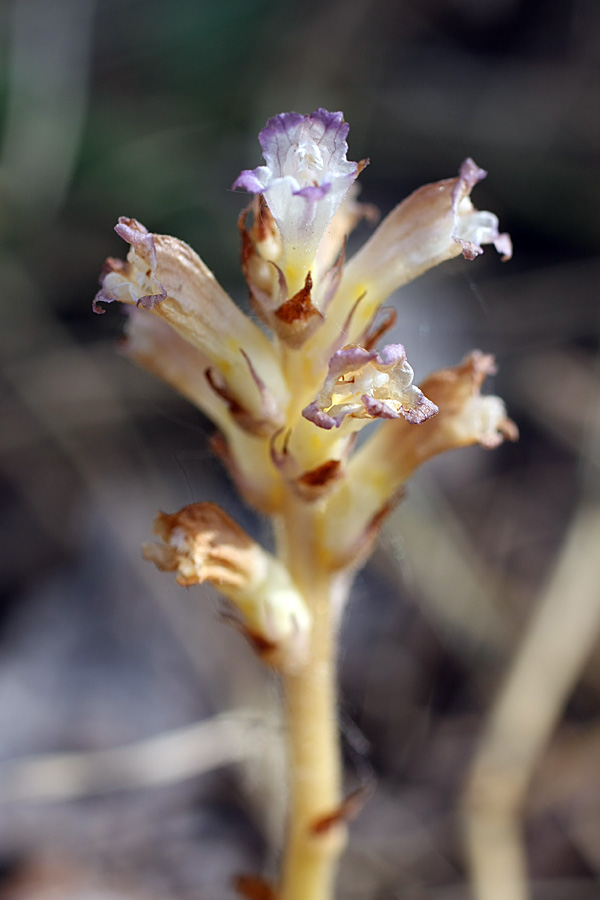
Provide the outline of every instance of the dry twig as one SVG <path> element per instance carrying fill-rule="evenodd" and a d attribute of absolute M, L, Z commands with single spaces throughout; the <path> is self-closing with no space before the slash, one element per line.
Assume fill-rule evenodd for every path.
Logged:
<path fill-rule="evenodd" d="M 600 509 L 581 508 L 575 518 L 550 583 L 540 602 L 493 708 L 469 776 L 464 795 L 465 836 L 476 900 L 525 900 L 528 896 L 525 855 L 521 824 L 522 811 L 533 772 L 597 638 L 600 621 L 600 573 L 597 557 L 600 540 Z"/>

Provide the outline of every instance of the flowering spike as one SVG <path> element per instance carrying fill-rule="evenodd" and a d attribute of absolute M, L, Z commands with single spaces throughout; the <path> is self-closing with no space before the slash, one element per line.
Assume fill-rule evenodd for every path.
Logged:
<path fill-rule="evenodd" d="M 134 219 L 120 218 L 115 230 L 130 246 L 126 262 L 108 259 L 93 309 L 116 300 L 129 305 L 125 353 L 178 389 L 208 415 L 220 430 L 211 443 L 247 503 L 273 518 L 277 556 L 266 552 L 213 503 L 194 503 L 171 516 L 160 512 L 154 528 L 162 542 L 145 546 L 145 556 L 186 586 L 209 581 L 237 608 L 235 621 L 263 659 L 281 670 L 289 725 L 289 840 L 278 885 L 280 898 L 329 897 L 350 804 L 341 802 L 339 755 L 335 742 L 335 634 L 353 574 L 367 559 L 383 520 L 402 495 L 406 480 L 420 464 L 440 452 L 475 443 L 490 448 L 517 435 L 500 398 L 480 395 L 482 380 L 495 369 L 492 358 L 475 350 L 458 366 L 437 372 L 416 388 L 403 344 L 393 343 L 377 351 L 377 343 L 396 321 L 393 311 L 380 312 L 382 303 L 397 288 L 442 261 L 461 255 L 472 261 L 489 242 L 508 260 L 513 247 L 492 213 L 473 208 L 470 192 L 487 173 L 468 158 L 456 177 L 421 187 L 391 212 L 357 254 L 346 260 L 347 237 L 362 216 L 374 221 L 374 208 L 357 203 L 356 178 L 365 164 L 346 160 L 348 127 L 341 113 L 318 109 L 311 114 L 285 113 L 269 119 L 259 138 L 266 164 L 241 173 L 233 185 L 255 195 L 239 219 L 242 265 L 254 311 L 269 335 L 235 305 L 191 247 L 172 237 L 151 233 Z M 360 444 L 357 432 L 377 419 L 375 434 Z"/>

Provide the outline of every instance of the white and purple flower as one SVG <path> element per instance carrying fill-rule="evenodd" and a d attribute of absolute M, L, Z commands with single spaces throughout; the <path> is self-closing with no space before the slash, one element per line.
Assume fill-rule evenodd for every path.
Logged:
<path fill-rule="evenodd" d="M 303 410 L 303 417 L 324 429 L 339 428 L 347 416 L 362 421 L 359 426 L 374 418 L 390 419 L 403 418 L 410 423 L 419 424 L 437 413 L 438 409 L 413 383 L 414 371 L 407 361 L 404 347 L 400 344 L 391 344 L 383 348 L 380 353 L 355 345 L 348 346 L 336 352 L 331 359 L 323 388 L 313 402 Z"/>
<path fill-rule="evenodd" d="M 283 268 L 290 295 L 300 289 L 313 262 L 320 242 L 328 226 L 349 188 L 358 176 L 361 165 L 346 159 L 347 147 L 346 139 L 349 129 L 341 112 L 329 112 L 321 108 L 306 117 L 294 112 L 277 115 L 269 120 L 259 136 L 266 165 L 242 172 L 233 184 L 233 189 L 242 188 L 254 194 L 263 194 L 278 227 L 283 241 Z"/>

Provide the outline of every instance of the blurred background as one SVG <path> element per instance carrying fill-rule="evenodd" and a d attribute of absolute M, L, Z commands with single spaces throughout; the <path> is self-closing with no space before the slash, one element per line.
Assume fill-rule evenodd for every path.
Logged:
<path fill-rule="evenodd" d="M 355 823 L 341 875 L 340 898 L 457 900 L 471 896 L 458 816 L 469 766 L 526 629 L 547 600 L 551 607 L 532 688 L 514 688 L 522 707 L 506 712 L 502 727 L 527 754 L 522 813 L 509 812 L 523 827 L 533 896 L 550 900 L 597 898 L 600 876 L 600 675 L 597 528 L 600 392 L 598 381 L 600 190 L 600 8 L 594 0 L 272 0 L 6 0 L 0 6 L 0 422 L 0 899 L 134 898 L 204 900 L 236 896 L 232 882 L 241 873 L 272 873 L 281 836 L 282 794 L 277 686 L 258 667 L 242 638 L 219 621 L 221 606 L 209 590 L 184 591 L 139 558 L 157 508 L 172 511 L 193 500 L 216 500 L 264 542 L 268 526 L 242 507 L 207 444 L 213 429 L 195 409 L 117 354 L 122 313 L 92 316 L 91 304 L 104 258 L 126 252 L 112 229 L 119 215 L 135 216 L 153 231 L 174 234 L 192 244 L 233 297 L 246 304 L 235 219 L 246 200 L 229 189 L 240 170 L 261 163 L 256 136 L 268 117 L 286 110 L 342 109 L 350 126 L 350 160 L 370 157 L 360 196 L 386 212 L 420 184 L 454 176 L 466 155 L 490 172 L 473 196 L 476 206 L 497 213 L 515 245 L 514 259 L 503 265 L 492 249 L 472 263 L 459 259 L 426 275 L 397 296 L 398 333 L 420 380 L 432 369 L 456 363 L 473 347 L 496 354 L 500 372 L 486 388 L 503 396 L 522 438 L 491 453 L 474 447 L 425 467 L 386 526 L 373 560 L 358 578 L 344 624 L 340 665 L 341 717 L 349 788 L 368 781 L 373 793 Z M 549 741 L 520 732 L 545 708 Z M 568 639 L 581 611 L 586 640 Z"/>

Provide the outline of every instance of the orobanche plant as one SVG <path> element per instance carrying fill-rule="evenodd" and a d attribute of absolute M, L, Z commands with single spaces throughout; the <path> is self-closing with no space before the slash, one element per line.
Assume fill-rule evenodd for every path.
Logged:
<path fill-rule="evenodd" d="M 94 305 L 118 301 L 129 305 L 124 352 L 177 389 L 213 421 L 219 432 L 213 444 L 245 502 L 272 520 L 276 553 L 266 552 L 215 503 L 197 502 L 171 514 L 159 513 L 153 529 L 161 542 L 145 545 L 144 555 L 187 587 L 209 580 L 233 605 L 239 624 L 263 662 L 279 671 L 283 687 L 288 741 L 289 791 L 287 836 L 279 883 L 272 888 L 277 900 L 327 900 L 332 896 L 337 860 L 345 844 L 348 807 L 343 795 L 336 711 L 336 644 L 339 624 L 353 576 L 367 559 L 384 518 L 401 496 L 406 481 L 420 464 L 443 451 L 477 443 L 491 449 L 517 433 L 499 397 L 480 395 L 483 379 L 494 371 L 493 357 L 473 350 L 458 365 L 435 372 L 417 388 L 404 347 L 397 343 L 376 347 L 397 316 L 381 306 L 390 294 L 431 267 L 460 254 L 472 261 L 489 242 L 508 260 L 512 244 L 492 213 L 476 210 L 469 199 L 473 186 L 487 174 L 468 158 L 456 177 L 424 186 L 390 212 L 359 251 L 346 260 L 346 239 L 359 220 L 373 209 L 357 202 L 355 180 L 367 163 L 346 160 L 348 127 L 341 113 L 319 109 L 308 116 L 288 112 L 271 118 L 259 136 L 266 165 L 240 173 L 233 186 L 254 195 L 239 219 L 242 268 L 259 325 L 237 307 L 193 249 L 174 237 L 151 233 L 135 219 L 120 218 L 115 230 L 130 246 L 127 261 L 108 259 Z M 357 446 L 358 431 L 375 423 L 379 426 Z"/>

